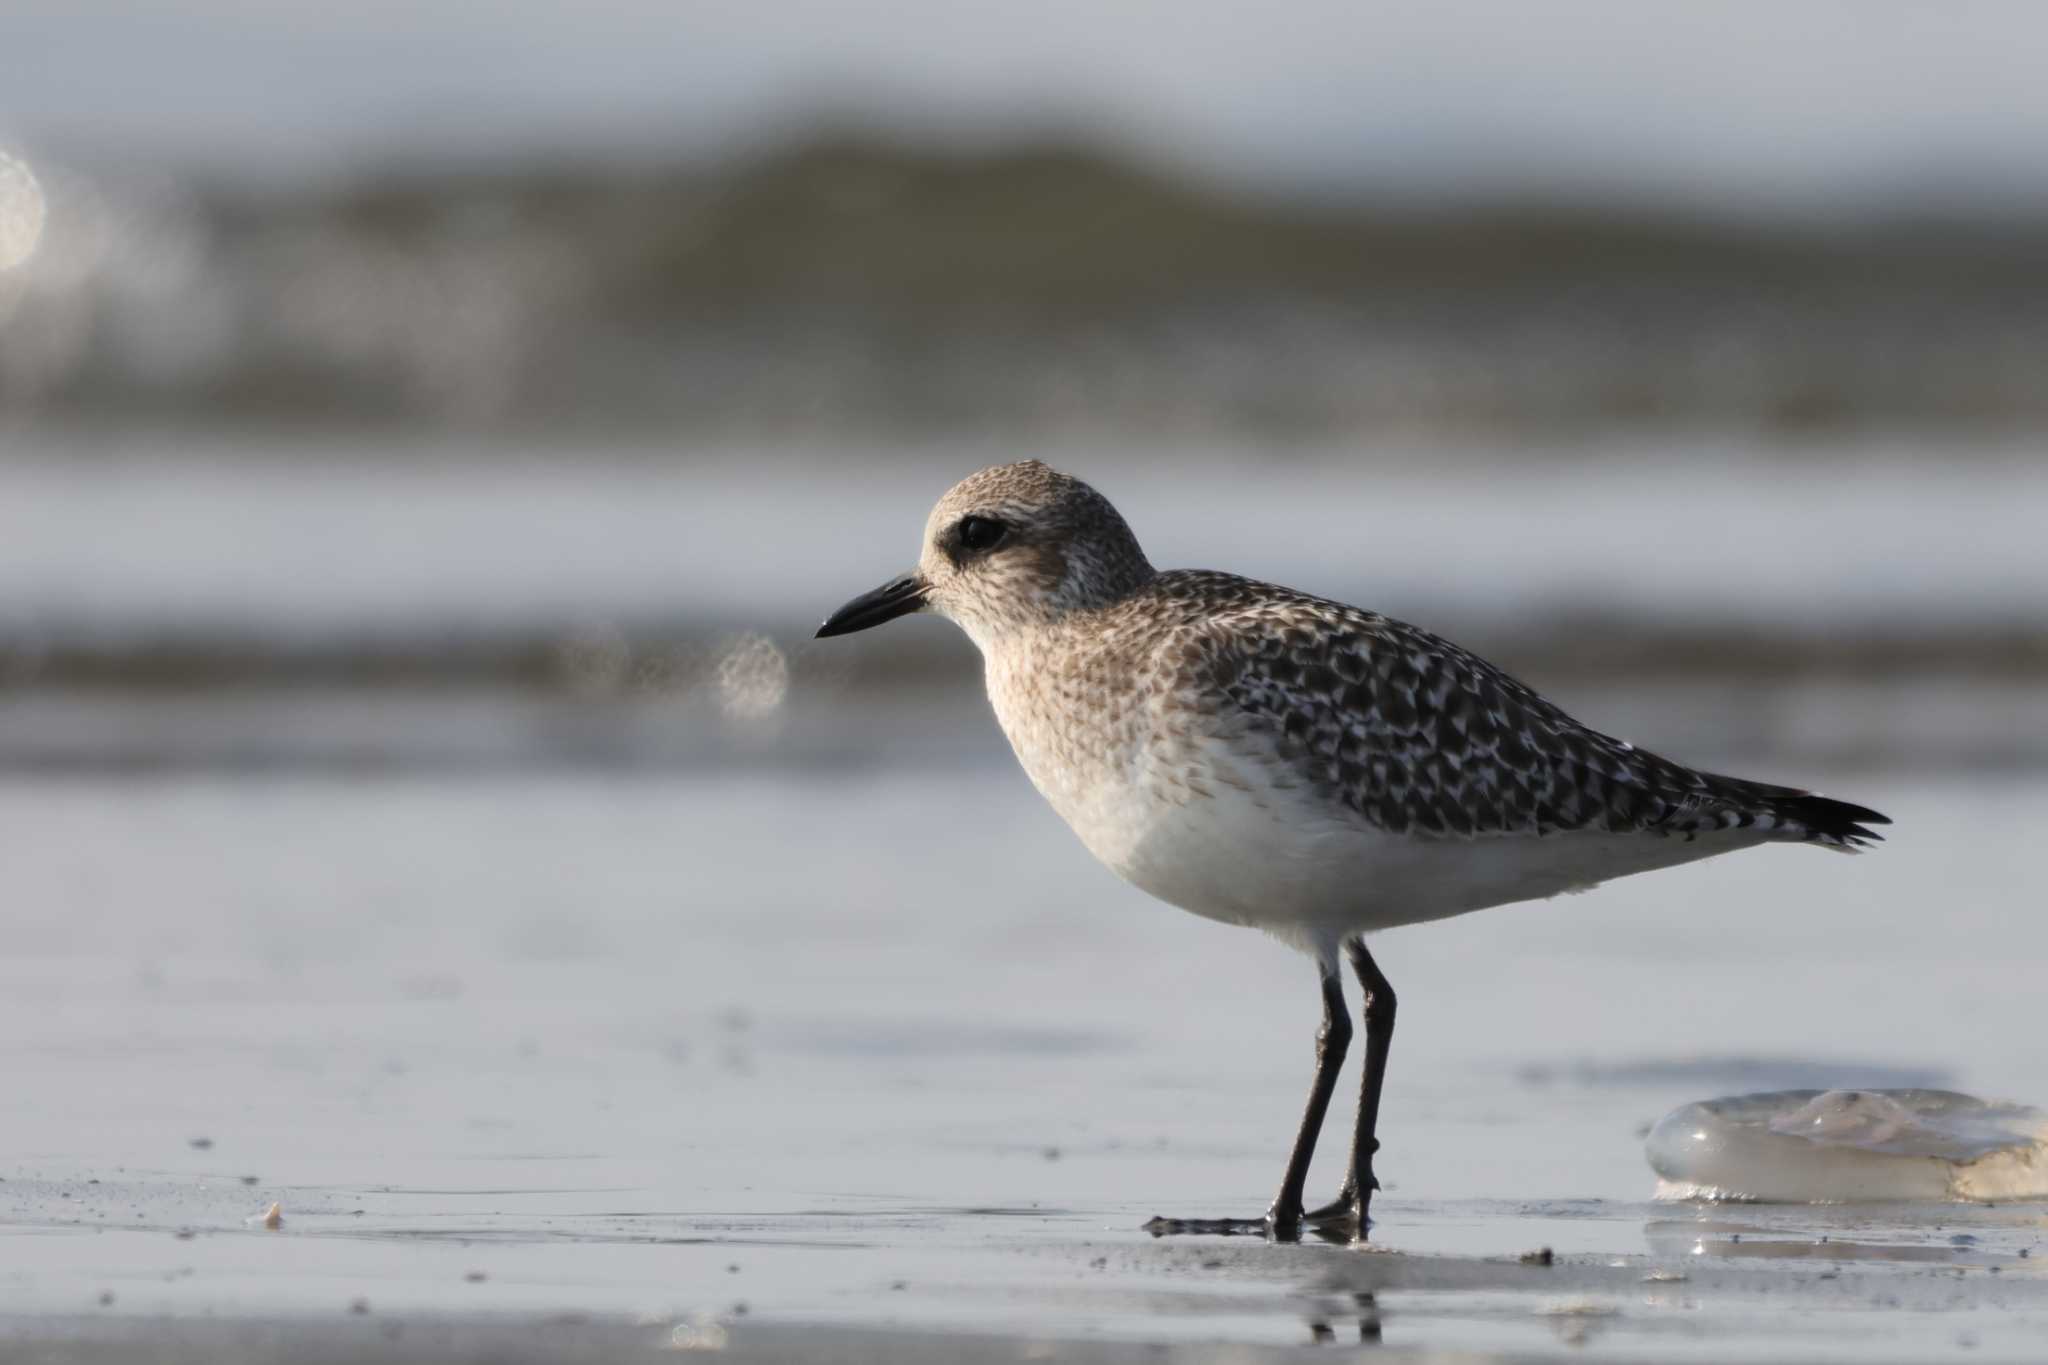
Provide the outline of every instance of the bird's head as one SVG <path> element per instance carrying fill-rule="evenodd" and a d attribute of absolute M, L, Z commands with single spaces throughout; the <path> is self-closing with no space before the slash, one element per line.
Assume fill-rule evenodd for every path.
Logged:
<path fill-rule="evenodd" d="M 928 519 L 917 569 L 846 604 L 819 628 L 819 638 L 865 629 L 910 612 L 929 611 L 955 621 L 985 650 L 1007 633 L 1050 623 L 1066 613 L 1108 605 L 1143 584 L 1154 573 L 1128 526 L 1109 501 L 1088 485 L 1035 459 L 987 468 L 959 482 L 939 500 Z"/>

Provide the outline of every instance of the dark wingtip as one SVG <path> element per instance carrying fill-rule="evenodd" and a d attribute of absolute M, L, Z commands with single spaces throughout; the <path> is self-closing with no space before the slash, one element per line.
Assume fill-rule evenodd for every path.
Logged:
<path fill-rule="evenodd" d="M 1809 838 L 1854 848 L 1884 842 L 1884 836 L 1875 832 L 1869 825 L 1891 825 L 1890 817 L 1869 808 L 1810 793 L 1801 793 L 1777 799 L 1773 804 L 1776 815 L 1805 827 Z"/>

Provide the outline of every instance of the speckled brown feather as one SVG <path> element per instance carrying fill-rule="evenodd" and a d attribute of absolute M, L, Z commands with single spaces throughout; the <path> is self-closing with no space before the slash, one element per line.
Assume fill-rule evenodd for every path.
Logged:
<path fill-rule="evenodd" d="M 1262 805 L 1272 793 L 1305 787 L 1378 832 L 1429 841 L 1592 833 L 1690 839 L 1716 832 L 1748 832 L 1755 840 L 1802 841 L 1848 850 L 1879 838 L 1866 824 L 1888 822 L 1874 811 L 1792 789 L 1696 771 L 1586 727 L 1491 663 L 1426 631 L 1369 611 L 1235 575 L 1204 571 L 1155 572 L 1123 517 L 1097 490 L 1036 460 L 987 468 L 955 485 L 931 512 L 921 568 L 936 607 L 965 627 L 987 657 L 990 695 L 1027 771 L 1072 822 L 1122 819 L 1099 799 L 1119 784 L 1174 806 L 1238 785 Z M 997 517 L 1009 529 L 995 551 L 969 554 L 955 540 L 961 517 Z"/>
<path fill-rule="evenodd" d="M 1576 830 L 1689 837 L 1710 831 L 1750 829 L 1774 838 L 1852 847 L 1880 837 L 1858 822 L 1886 822 L 1878 813 L 1792 789 L 1699 772 L 1588 728 L 1492 664 L 1433 634 L 1391 618 L 1254 580 L 1205 570 L 1157 573 L 1138 590 L 1097 614 L 1093 629 L 1114 633 L 1128 659 L 1138 636 L 1149 637 L 1153 673 L 1162 687 L 1214 712 L 1219 725 L 1263 737 L 1289 770 L 1383 831 L 1425 838 L 1544 835 Z"/>

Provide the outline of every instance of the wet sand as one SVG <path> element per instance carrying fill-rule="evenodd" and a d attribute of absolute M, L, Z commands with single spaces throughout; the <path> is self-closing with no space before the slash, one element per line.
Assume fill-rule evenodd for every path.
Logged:
<path fill-rule="evenodd" d="M 80 778 L 0 783 L 9 850 L 6 959 L 0 962 L 0 1341 L 52 1359 L 579 1358 L 719 1344 L 732 1359 L 950 1359 L 1123 1358 L 1171 1344 L 1187 1359 L 1248 1359 L 1325 1340 L 1424 1352 L 1716 1359 L 2036 1358 L 2048 1325 L 2048 1207 L 1711 1208 L 1652 1204 L 1640 1134 L 1676 1103 L 1753 1088 L 1933 1084 L 2039 1102 L 2038 977 L 2048 938 L 2026 863 L 2048 799 L 2038 782 L 1861 776 L 1830 785 L 1900 818 L 1892 844 L 1865 858 L 1774 848 L 1575 897 L 1386 934 L 1376 950 L 1404 999 L 1387 1100 L 1378 1250 L 1146 1236 L 1150 1215 L 1253 1215 L 1269 1198 L 1306 1082 L 1318 1005 L 1308 964 L 1273 942 L 1159 907 L 1094 868 L 1013 771 L 969 762 L 903 772 L 607 778 Z M 1333 1127 L 1313 1187 L 1332 1190 L 1342 1142 Z"/>
<path fill-rule="evenodd" d="M 170 1257 L 105 1243 L 100 1255 L 185 1263 L 167 1275 L 240 1288 L 218 1311 L 134 1314 L 108 1303 L 95 1312 L 13 1314 L 0 1321 L 0 1349 L 51 1360 L 614 1359 L 700 1350 L 739 1360 L 1256 1360 L 1290 1358 L 1295 1347 L 1363 1345 L 1404 1358 L 1544 1359 L 1567 1353 L 1659 1360 L 1923 1360 L 1967 1349 L 1972 1359 L 2035 1360 L 2048 1325 L 2048 1281 L 2019 1250 L 2039 1243 L 2040 1211 L 1750 1211 L 1733 1215 L 1611 1206 L 1518 1210 L 1455 1205 L 1401 1212 L 1457 1221 L 1492 1236 L 1558 1236 L 1567 1243 L 1635 1248 L 1486 1257 L 1207 1241 L 1147 1244 L 1109 1229 L 1076 1241 L 1073 1213 L 1019 1235 L 975 1210 L 934 1211 L 920 1220 L 765 1220 L 748 1235 L 711 1237 L 745 1265 L 777 1260 L 809 1238 L 884 1275 L 898 1268 L 924 1277 L 868 1286 L 887 1309 L 753 1310 L 744 1299 L 687 1312 L 541 1307 L 577 1296 L 516 1278 L 493 1293 L 485 1271 L 427 1275 L 385 1301 L 253 1310 L 249 1289 L 276 1283 L 263 1266 L 323 1264 L 333 1282 L 386 1283 L 402 1259 L 424 1266 L 527 1264 L 504 1249 L 544 1238 L 452 1238 L 462 1256 L 410 1257 L 335 1249 L 309 1255 L 189 1247 Z M 637 1262 L 679 1264 L 658 1248 L 702 1244 L 649 1231 Z M 624 1261 L 583 1254 L 585 1272 L 617 1271 Z M 601 1237 L 571 1237 L 584 1251 L 618 1244 Z M 584 1303 L 608 1297 L 586 1281 Z"/>
<path fill-rule="evenodd" d="M 1153 1243 L 1069 1210 L 1042 1217 L 964 1209 L 737 1220 L 649 1217 L 630 1236 L 534 1228 L 433 1232 L 380 1222 L 354 1230 L 313 1215 L 290 1250 L 213 1229 L 169 1250 L 156 1227 L 105 1235 L 94 1253 L 127 1277 L 159 1265 L 165 1281 L 206 1284 L 176 1311 L 125 1312 L 119 1297 L 94 1312 L 10 1313 L 0 1324 L 0 1348 L 52 1359 L 585 1359 L 703 1350 L 739 1360 L 1158 1359 L 1269 1359 L 1300 1346 L 1365 1345 L 1403 1355 L 1547 1358 L 1565 1352 L 1672 1360 L 1922 1360 L 1967 1347 L 1973 1359 L 2035 1360 L 2048 1323 L 2048 1278 L 2039 1271 L 2040 1210 L 1669 1210 L 1590 1201 L 1578 1206 L 1395 1205 L 1389 1217 L 1457 1223 L 1461 1240 L 1547 1237 L 1582 1250 L 1483 1256 L 1207 1239 Z M 627 1311 L 614 1291 L 630 1285 L 646 1297 L 665 1269 L 671 1294 L 702 1292 L 730 1256 L 723 1306 Z M 317 1291 L 368 1287 L 382 1295 L 321 1304 Z M 740 1296 L 768 1280 L 762 1309 Z"/>

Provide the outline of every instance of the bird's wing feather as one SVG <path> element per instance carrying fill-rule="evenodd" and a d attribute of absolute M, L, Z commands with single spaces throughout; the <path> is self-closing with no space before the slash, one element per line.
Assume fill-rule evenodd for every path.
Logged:
<path fill-rule="evenodd" d="M 1799 791 L 1700 772 L 1588 728 L 1493 664 L 1427 631 L 1384 616 L 1229 575 L 1188 575 L 1204 600 L 1225 602 L 1196 621 L 1178 653 L 1184 667 L 1202 675 L 1188 680 L 1226 698 L 1247 740 L 1268 745 L 1281 768 L 1330 795 L 1381 830 L 1426 838 L 1548 835 L 1572 830 L 1688 837 L 1714 831 L 1752 828 L 1765 838 L 1809 839 L 1841 846 L 1874 836 L 1853 821 L 1883 817 Z"/>

